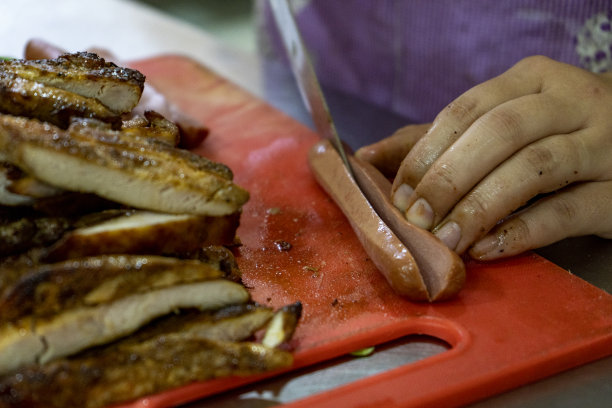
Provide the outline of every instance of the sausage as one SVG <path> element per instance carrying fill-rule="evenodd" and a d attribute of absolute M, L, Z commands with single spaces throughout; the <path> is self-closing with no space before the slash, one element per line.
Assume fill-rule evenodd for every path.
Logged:
<path fill-rule="evenodd" d="M 427 287 L 430 300 L 434 301 L 448 299 L 458 293 L 465 283 L 465 266 L 459 255 L 447 247 L 433 233 L 409 223 L 403 215 L 391 202 L 391 182 L 369 163 L 356 157 L 349 157 L 354 174 L 360 187 L 367 192 L 368 199 L 378 211 L 380 216 L 395 233 L 411 252 L 417 262 L 422 277 Z"/>
<path fill-rule="evenodd" d="M 448 299 L 457 294 L 465 282 L 465 266 L 460 257 L 446 246 L 430 232 L 410 224 L 390 202 L 391 183 L 372 165 L 358 158 L 349 156 L 356 182 L 352 177 L 332 145 L 327 141 L 321 141 L 312 148 L 309 155 L 309 163 L 317 181 L 334 200 L 344 213 L 367 253 L 396 292 L 412 300 L 423 300 L 436 301 Z M 362 190 L 366 192 L 367 198 L 363 195 Z"/>
<path fill-rule="evenodd" d="M 408 249 L 383 221 L 379 217 L 367 200 L 343 163 L 338 153 L 327 140 L 316 144 L 310 151 L 308 158 L 310 167 L 317 181 L 327 193 L 331 196 L 347 218 L 356 235 L 370 258 L 386 279 L 395 292 L 412 300 L 419 301 L 428 301 L 429 297 L 425 283 L 419 271 L 417 263 Z"/>

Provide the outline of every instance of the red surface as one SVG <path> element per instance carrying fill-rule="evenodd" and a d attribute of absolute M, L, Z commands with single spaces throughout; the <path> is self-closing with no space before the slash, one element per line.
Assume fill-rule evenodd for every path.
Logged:
<path fill-rule="evenodd" d="M 411 303 L 395 295 L 367 257 L 342 214 L 315 182 L 307 167 L 306 152 L 318 137 L 307 128 L 190 60 L 181 57 L 165 56 L 132 64 L 185 111 L 209 125 L 212 133 L 197 152 L 227 164 L 234 170 L 236 182 L 251 191 L 251 199 L 245 207 L 239 234 L 242 244 L 238 258 L 245 282 L 256 301 L 278 307 L 299 300 L 305 305 L 303 319 L 295 335 L 295 368 L 339 356 L 357 349 L 413 334 L 428 334 L 444 340 L 451 345 L 450 351 L 286 405 L 292 407 L 362 407 L 457 406 L 489 396 L 599 358 L 612 354 L 612 297 L 533 253 L 492 264 L 469 263 L 466 287 L 454 301 L 432 305 Z M 192 400 L 253 381 L 262 377 L 224 379 L 193 384 L 132 403 L 129 407 L 163 407 Z M 274 244 L 275 239 L 292 243 L 291 251 L 279 251 Z M 272 208 L 281 210 L 278 214 L 267 212 Z"/>

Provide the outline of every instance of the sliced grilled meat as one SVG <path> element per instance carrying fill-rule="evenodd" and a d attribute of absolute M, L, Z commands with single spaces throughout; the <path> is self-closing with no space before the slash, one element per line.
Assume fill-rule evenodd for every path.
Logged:
<path fill-rule="evenodd" d="M 56 88 L 22 78 L 10 73 L 5 72 L 0 69 L 0 112 L 18 116 L 23 116 L 50 123 L 62 128 L 67 128 L 72 117 L 94 118 L 110 124 L 113 128 L 118 129 L 121 125 L 121 117 L 117 114 L 95 99 L 86 97 L 61 89 Z"/>
<path fill-rule="evenodd" d="M 216 309 L 224 306 L 246 302 L 250 296 L 242 285 L 224 279 L 224 272 L 216 268 L 214 263 L 207 264 L 200 261 L 150 256 L 104 256 L 74 260 L 53 264 L 31 265 L 12 265 L 0 274 L 0 373 L 14 369 L 24 364 L 49 360 L 74 353 L 90 346 L 105 343 L 132 332 L 153 319 L 181 308 Z"/>
<path fill-rule="evenodd" d="M 274 348 L 288 342 L 292 337 L 296 329 L 302 313 L 302 305 L 299 301 L 293 304 L 285 306 L 276 312 L 269 324 L 262 340 L 262 344 Z"/>
<path fill-rule="evenodd" d="M 184 256 L 195 252 L 203 246 L 212 245 L 228 245 L 233 244 L 241 213 L 235 213 L 224 216 L 213 216 L 164 214 L 145 211 L 133 211 L 121 216 L 69 232 L 51 247 L 44 261 L 48 262 L 88 256 L 107 254 L 143 254 Z"/>
<path fill-rule="evenodd" d="M 207 215 L 224 215 L 237 212 L 248 199 L 248 192 L 233 183 L 231 171 L 225 166 L 211 161 L 190 152 L 177 149 L 150 139 L 127 137 L 121 132 L 74 123 L 66 132 L 54 126 L 27 119 L 0 115 L 0 149 L 7 160 L 38 179 L 54 186 L 74 191 L 93 193 L 105 198 L 133 207 L 169 213 L 185 213 Z"/>
<path fill-rule="evenodd" d="M 124 134 L 146 138 L 149 137 L 166 143 L 171 146 L 177 146 L 180 138 L 178 126 L 164 117 L 160 114 L 154 111 L 145 111 L 144 116 L 137 116 L 127 121 L 123 121 L 122 128 Z"/>
<path fill-rule="evenodd" d="M 293 361 L 291 353 L 254 343 L 244 342 L 239 343 L 214 341 L 200 338 L 193 338 L 182 335 L 161 335 L 150 340 L 124 348 L 112 347 L 92 355 L 58 360 L 42 366 L 34 365 L 0 378 L 0 407 L 56 408 L 69 407 L 97 408 L 131 400 L 192 382 L 233 375 L 249 375 L 289 367 Z"/>
<path fill-rule="evenodd" d="M 108 255 L 75 259 L 51 264 L 25 265 L 20 270 L 18 266 L 12 265 L 9 271 L 2 271 L 3 277 L 0 283 L 0 322 L 13 322 L 30 315 L 39 318 L 51 317 L 61 311 L 80 307 L 94 306 L 117 300 L 130 295 L 179 284 L 224 278 L 226 273 L 218 269 L 214 263 L 206 263 L 196 260 L 183 260 L 175 258 L 155 256 L 121 255 Z"/>
<path fill-rule="evenodd" d="M 94 98 L 117 114 L 129 112 L 137 105 L 144 87 L 145 78 L 140 72 L 127 68 L 119 67 L 113 63 L 106 61 L 95 54 L 86 52 L 80 52 L 72 54 L 64 54 L 54 59 L 26 60 L 7 60 L 0 62 L 0 70 L 30 81 L 61 89 L 88 98 Z"/>

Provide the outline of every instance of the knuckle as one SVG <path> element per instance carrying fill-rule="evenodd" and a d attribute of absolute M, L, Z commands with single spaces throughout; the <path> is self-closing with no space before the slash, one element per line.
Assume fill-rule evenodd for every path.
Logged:
<path fill-rule="evenodd" d="M 554 171 L 559 165 L 559 162 L 555 158 L 553 153 L 550 148 L 541 144 L 531 144 L 524 148 L 521 153 L 523 159 L 525 164 L 538 171 L 540 175 Z"/>
<path fill-rule="evenodd" d="M 541 55 L 534 55 L 523 58 L 515 64 L 513 68 L 520 71 L 536 71 L 544 69 L 548 69 L 550 66 L 555 64 L 554 60 L 548 57 Z"/>
<path fill-rule="evenodd" d="M 555 220 L 559 224 L 560 230 L 567 230 L 570 226 L 580 215 L 580 209 L 575 201 L 564 197 L 560 195 L 560 196 L 550 198 L 549 205 Z"/>
<path fill-rule="evenodd" d="M 431 176 L 427 176 L 432 178 L 435 182 L 436 188 L 442 191 L 446 191 L 450 193 L 455 194 L 459 191 L 459 187 L 456 183 L 455 178 L 456 171 L 451 165 L 444 163 L 435 162 L 431 169 Z"/>
<path fill-rule="evenodd" d="M 483 124 L 490 133 L 510 144 L 514 145 L 518 143 L 522 145 L 524 137 L 523 131 L 524 127 L 524 118 L 518 111 L 511 109 L 498 108 L 491 111 L 483 118 Z"/>
<path fill-rule="evenodd" d="M 434 122 L 447 121 L 453 121 L 453 123 L 462 123 L 466 121 L 470 121 L 473 117 L 478 105 L 478 100 L 468 95 L 462 95 L 448 105 L 439 113 Z"/>

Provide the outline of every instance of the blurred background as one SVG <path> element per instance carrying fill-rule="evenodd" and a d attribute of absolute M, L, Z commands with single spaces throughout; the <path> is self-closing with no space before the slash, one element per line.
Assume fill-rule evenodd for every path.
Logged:
<path fill-rule="evenodd" d="M 201 28 L 225 43 L 237 49 L 248 52 L 254 52 L 256 47 L 255 36 L 255 27 L 253 19 L 253 0 L 137 0 L 133 1 L 144 4 Z"/>

